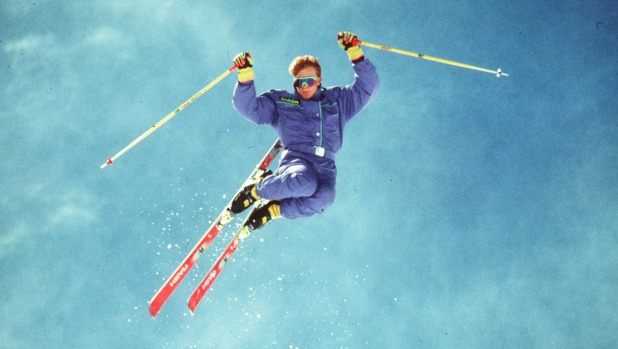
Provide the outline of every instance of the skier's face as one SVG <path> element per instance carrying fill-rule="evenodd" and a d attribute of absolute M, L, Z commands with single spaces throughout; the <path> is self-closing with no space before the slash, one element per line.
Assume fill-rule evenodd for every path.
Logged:
<path fill-rule="evenodd" d="M 318 77 L 317 83 L 311 86 L 295 87 L 300 96 L 304 99 L 310 99 L 316 93 L 318 89 L 321 84 L 321 77 Z M 317 70 L 313 67 L 308 67 L 299 71 L 295 76 L 296 79 L 307 77 L 313 77 L 317 76 Z"/>

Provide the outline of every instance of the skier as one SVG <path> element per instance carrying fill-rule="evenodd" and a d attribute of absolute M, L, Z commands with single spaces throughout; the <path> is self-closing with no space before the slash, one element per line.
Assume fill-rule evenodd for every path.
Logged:
<path fill-rule="evenodd" d="M 301 56 L 294 59 L 289 68 L 289 72 L 293 77 L 294 92 L 271 90 L 257 96 L 254 83 L 253 60 L 248 52 L 238 54 L 233 60 L 238 70 L 238 78 L 233 95 L 233 106 L 242 116 L 256 124 L 269 124 L 275 129 L 285 150 L 282 155 L 276 174 L 266 173 L 261 180 L 242 189 L 232 202 L 231 211 L 235 214 L 242 212 L 260 199 L 268 200 L 266 204 L 256 210 L 247 221 L 246 226 L 251 230 L 258 229 L 271 220 L 282 217 L 290 219 L 309 216 L 322 212 L 333 203 L 335 196 L 336 173 L 335 154 L 341 147 L 344 127 L 347 122 L 361 111 L 373 98 L 378 90 L 379 80 L 375 67 L 364 55 L 359 45 L 355 34 L 348 32 L 338 33 L 338 44 L 344 49 L 353 65 L 355 82 L 345 87 L 322 87 L 321 67 L 318 60 L 311 56 Z"/>

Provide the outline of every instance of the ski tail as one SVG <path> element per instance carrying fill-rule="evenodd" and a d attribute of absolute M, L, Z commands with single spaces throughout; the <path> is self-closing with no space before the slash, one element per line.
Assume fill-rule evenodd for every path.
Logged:
<path fill-rule="evenodd" d="M 226 206 L 212 225 L 204 234 L 199 241 L 168 279 L 165 283 L 157 292 L 150 301 L 149 311 L 152 317 L 156 317 L 159 312 L 168 299 L 199 259 L 226 224 L 232 220 L 234 216 L 230 209 L 233 199 L 237 195 L 234 195 L 231 201 Z M 271 163 L 278 155 L 282 149 L 281 141 L 277 140 L 269 149 L 253 171 L 238 190 L 236 194 L 240 192 L 246 184 L 253 181 L 260 176 L 267 170 Z"/>
<path fill-rule="evenodd" d="M 217 220 L 207 231 L 199 242 L 195 246 L 183 261 L 171 275 L 165 283 L 153 297 L 150 302 L 149 310 L 152 317 L 156 317 L 161 308 L 192 268 L 200 257 L 205 251 L 223 227 L 228 219 L 226 212 L 224 211 Z"/>
<path fill-rule="evenodd" d="M 264 202 L 263 200 L 256 204 L 249 215 L 245 219 L 241 227 L 233 237 L 227 247 L 191 295 L 188 301 L 188 306 L 192 313 L 192 315 L 204 296 L 208 291 L 220 274 L 225 265 L 232 257 L 232 256 L 244 239 L 250 235 L 252 231 L 247 226 L 247 222 L 255 210 L 257 210 Z"/>

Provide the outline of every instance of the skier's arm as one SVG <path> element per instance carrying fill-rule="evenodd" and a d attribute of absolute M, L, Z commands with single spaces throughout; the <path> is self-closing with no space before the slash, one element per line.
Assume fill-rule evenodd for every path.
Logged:
<path fill-rule="evenodd" d="M 379 79 L 375 67 L 370 61 L 366 59 L 358 43 L 357 37 L 352 33 L 345 32 L 338 34 L 338 42 L 348 55 L 348 57 L 353 64 L 353 68 L 355 72 L 355 82 L 341 89 L 341 94 L 339 98 L 340 105 L 343 116 L 346 122 L 360 112 L 374 97 L 379 87 Z"/>
<path fill-rule="evenodd" d="M 234 90 L 232 102 L 234 109 L 245 118 L 257 124 L 273 124 L 276 114 L 275 103 L 266 93 L 256 97 L 256 92 L 254 82 L 252 81 L 245 83 L 237 82 Z"/>
<path fill-rule="evenodd" d="M 252 68 L 253 64 L 253 60 L 251 56 L 248 52 L 243 52 L 234 57 L 233 61 L 238 70 L 238 81 L 235 87 L 232 100 L 234 109 L 247 119 L 257 124 L 272 124 L 274 119 L 275 111 L 275 106 L 271 99 L 265 96 L 256 96 L 254 81 L 255 76 Z"/>

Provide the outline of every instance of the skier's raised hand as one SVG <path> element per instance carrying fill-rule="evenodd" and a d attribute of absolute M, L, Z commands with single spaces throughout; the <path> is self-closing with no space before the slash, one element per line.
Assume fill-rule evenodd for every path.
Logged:
<path fill-rule="evenodd" d="M 248 82 L 254 80 L 255 76 L 252 68 L 253 64 L 253 60 L 249 52 L 243 52 L 235 56 L 233 60 L 234 65 L 238 68 L 238 82 Z"/>
<path fill-rule="evenodd" d="M 350 61 L 355 62 L 359 61 L 361 59 L 365 57 L 359 45 L 358 44 L 358 40 L 357 36 L 353 33 L 349 32 L 340 32 L 337 36 L 337 41 L 341 48 L 345 50 L 349 57 Z"/>

